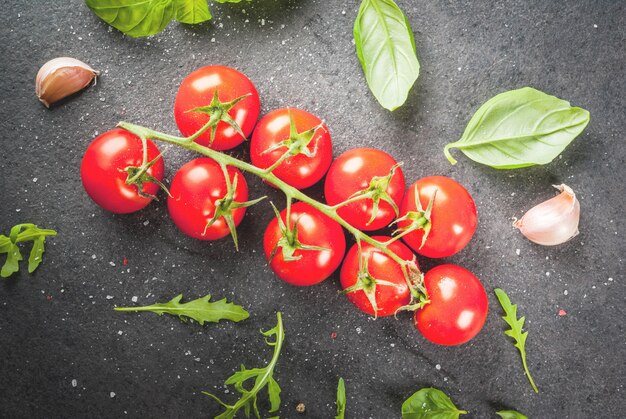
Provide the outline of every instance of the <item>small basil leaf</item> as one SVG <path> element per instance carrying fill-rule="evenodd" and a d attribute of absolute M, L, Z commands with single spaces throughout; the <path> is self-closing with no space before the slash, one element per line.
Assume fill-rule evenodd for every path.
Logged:
<path fill-rule="evenodd" d="M 176 12 L 174 0 L 86 0 L 87 6 L 100 18 L 115 28 L 133 37 L 141 37 L 155 34 L 163 30 L 174 17 Z"/>
<path fill-rule="evenodd" d="M 458 419 L 460 414 L 465 414 L 468 412 L 457 409 L 451 400 L 446 394 L 439 390 L 434 388 L 425 388 L 416 392 L 403 403 L 402 408 L 402 419 Z"/>
<path fill-rule="evenodd" d="M 585 129 L 590 119 L 589 111 L 571 106 L 568 102 L 529 87 L 505 92 L 497 95 L 481 106 L 471 119 L 460 140 L 446 145 L 443 152 L 451 163 L 456 165 L 456 161 L 450 154 L 449 149 L 454 148 L 461 150 L 466 156 L 475 161 L 499 169 L 512 169 L 549 163 L 556 157 Z"/>
<path fill-rule="evenodd" d="M 393 110 L 404 104 L 411 88 L 419 75 L 420 66 L 416 56 L 414 37 L 409 22 L 401 9 L 391 0 L 363 0 L 354 24 L 354 37 L 356 45 L 356 51 L 370 89 L 381 105 L 388 110 Z"/>
<path fill-rule="evenodd" d="M 187 24 L 196 24 L 210 20 L 212 16 L 208 7 L 207 0 L 176 0 L 175 4 L 176 10 L 175 18 L 179 22 Z"/>
<path fill-rule="evenodd" d="M 504 411 L 499 411 L 495 413 L 504 419 L 529 419 L 524 415 L 516 411 L 511 410 L 508 410 Z"/>

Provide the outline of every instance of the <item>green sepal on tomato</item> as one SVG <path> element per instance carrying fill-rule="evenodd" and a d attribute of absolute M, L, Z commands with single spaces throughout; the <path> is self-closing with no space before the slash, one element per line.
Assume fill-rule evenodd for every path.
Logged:
<path fill-rule="evenodd" d="M 453 255 L 462 250 L 470 241 L 476 229 L 477 223 L 477 215 L 475 203 L 467 190 L 457 182 L 450 178 L 443 176 L 429 176 L 419 180 L 409 187 L 400 207 L 400 217 L 397 222 L 398 228 L 397 232 L 401 233 L 403 241 L 419 254 L 431 258 L 441 258 Z"/>
<path fill-rule="evenodd" d="M 202 240 L 215 240 L 225 237 L 230 233 L 236 239 L 234 228 L 239 225 L 245 214 L 248 195 L 248 187 L 245 179 L 239 170 L 231 166 L 227 167 L 229 179 L 228 184 L 223 170 L 219 163 L 208 157 L 194 159 L 180 168 L 172 180 L 168 202 L 169 213 L 176 226 L 184 233 L 191 237 Z M 220 211 L 220 203 L 226 204 L 225 215 L 216 217 L 216 211 Z M 225 197 L 231 202 L 224 202 Z"/>
<path fill-rule="evenodd" d="M 164 164 L 159 151 L 152 141 L 146 139 L 146 158 L 144 162 L 144 148 L 142 140 L 136 135 L 120 128 L 105 132 L 94 139 L 86 149 L 81 165 L 81 179 L 86 192 L 94 202 L 107 211 L 120 214 L 136 212 L 149 204 L 158 191 L 164 174 Z M 134 183 L 130 184 L 129 179 L 134 177 Z"/>
<path fill-rule="evenodd" d="M 307 286 L 316 284 L 328 278 L 340 265 L 346 250 L 346 242 L 342 227 L 336 222 L 315 208 L 305 203 L 299 202 L 291 205 L 289 212 L 289 222 L 287 222 L 287 209 L 283 210 L 278 217 L 272 220 L 265 231 L 264 240 L 264 252 L 271 268 L 279 278 L 290 284 L 300 286 Z"/>
<path fill-rule="evenodd" d="M 236 70 L 225 66 L 206 66 L 192 72 L 183 80 L 178 91 L 174 106 L 174 114 L 177 125 L 182 134 L 187 137 L 195 134 L 207 125 L 211 126 L 194 140 L 199 144 L 217 150 L 227 150 L 235 147 L 240 144 L 251 134 L 260 113 L 260 101 L 258 93 L 255 87 L 248 77 Z"/>
<path fill-rule="evenodd" d="M 437 344 L 450 346 L 465 343 L 477 335 L 482 328 L 486 319 L 488 310 L 488 299 L 484 287 L 477 277 L 468 270 L 459 266 L 450 264 L 436 266 L 424 275 L 424 283 L 430 302 L 414 313 L 415 326 L 427 340 Z"/>
<path fill-rule="evenodd" d="M 344 220 L 354 227 L 364 231 L 378 230 L 387 226 L 398 216 L 398 210 L 404 194 L 405 184 L 404 174 L 394 158 L 381 150 L 369 148 L 356 148 L 348 151 L 337 157 L 330 167 L 327 174 L 324 187 L 326 202 L 331 206 L 340 205 L 337 212 Z"/>
<path fill-rule="evenodd" d="M 250 145 L 250 154 L 252 163 L 256 166 L 263 169 L 272 168 L 272 173 L 291 186 L 297 189 L 302 189 L 310 187 L 319 181 L 327 171 L 332 161 L 332 142 L 328 127 L 316 116 L 308 112 L 294 108 L 281 108 L 273 111 L 264 116 L 255 127 Z"/>
<path fill-rule="evenodd" d="M 362 311 L 373 316 L 385 316 L 394 315 L 397 311 L 411 302 L 411 293 L 405 275 L 405 268 L 386 254 L 368 243 L 363 242 L 360 249 L 357 243 L 348 251 L 340 272 L 341 286 L 348 299 L 358 308 Z M 412 261 L 417 265 L 413 252 L 405 245 L 399 241 L 395 241 L 388 244 L 387 248 L 406 261 Z M 371 239 L 384 243 L 392 238 L 385 236 L 375 236 Z"/>

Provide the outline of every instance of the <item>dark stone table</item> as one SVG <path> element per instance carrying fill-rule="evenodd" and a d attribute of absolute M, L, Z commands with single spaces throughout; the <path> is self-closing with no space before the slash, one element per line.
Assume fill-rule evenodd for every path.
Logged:
<path fill-rule="evenodd" d="M 276 310 L 283 311 L 287 340 L 275 374 L 283 390 L 281 418 L 298 418 L 295 405 L 305 403 L 307 418 L 332 418 L 338 376 L 346 379 L 348 418 L 398 418 L 403 400 L 422 387 L 438 387 L 475 418 L 495 417 L 495 410 L 512 407 L 534 418 L 623 418 L 626 372 L 624 252 L 626 74 L 625 69 L 626 13 L 624 1 L 571 2 L 437 2 L 398 0 L 413 25 L 422 72 L 405 106 L 392 113 L 381 108 L 368 90 L 354 50 L 351 28 L 359 5 L 356 0 L 262 1 L 214 6 L 215 21 L 193 27 L 172 23 L 163 33 L 148 39 L 131 39 L 110 28 L 91 13 L 81 2 L 8 1 L 0 15 L 1 77 L 0 229 L 4 233 L 21 221 L 57 229 L 60 235 L 49 240 L 43 263 L 35 274 L 19 273 L 0 284 L 0 417 L 213 417 L 220 408 L 200 391 L 224 394 L 223 381 L 243 363 L 248 367 L 264 366 L 272 354 L 257 331 L 274 326 Z M 408 181 L 435 174 L 449 175 L 464 184 L 476 199 L 480 226 L 466 250 L 446 261 L 465 266 L 482 279 L 490 298 L 488 320 L 479 336 L 461 347 L 441 347 L 428 343 L 414 328 L 409 314 L 374 320 L 360 313 L 338 292 L 338 275 L 313 288 L 294 288 L 277 279 L 267 267 L 260 244 L 265 227 L 273 216 L 267 202 L 251 208 L 239 229 L 240 250 L 237 254 L 228 239 L 206 244 L 183 236 L 169 219 L 164 199 L 133 215 L 119 216 L 104 212 L 87 197 L 80 182 L 79 168 L 83 152 L 93 137 L 125 119 L 176 134 L 171 107 L 180 80 L 192 70 L 212 63 L 235 67 L 251 77 L 260 92 L 263 113 L 284 106 L 304 108 L 324 118 L 331 130 L 336 155 L 356 146 L 377 146 L 403 161 Z M 477 107 L 498 92 L 529 85 L 590 110 L 591 124 L 560 157 L 547 166 L 501 172 L 473 163 L 459 153 L 459 165 L 451 166 L 442 154 L 443 145 L 458 138 Z M 578 194 L 582 210 L 580 235 L 567 244 L 553 248 L 534 245 L 511 227 L 511 219 L 553 194 L 551 184 L 568 183 Z M 184 324 L 173 317 L 113 312 L 112 307 L 168 300 L 179 292 L 192 299 L 208 293 L 237 302 L 250 310 L 251 318 L 242 323 Z M 103 73 L 96 86 L 48 111 L 34 96 L 34 79 L 39 66 L 51 58 L 66 55 L 82 59 Z M 517 350 L 503 332 L 506 328 L 492 290 L 502 286 L 527 318 L 529 367 L 541 392 L 535 395 L 524 375 Z M 193 154 L 169 147 L 166 157 L 167 180 Z M 248 175 L 251 191 L 282 203 L 282 195 Z M 441 262 L 419 259 L 426 270 Z M 321 199 L 323 189 L 315 186 L 309 194 Z M 245 147 L 234 152 L 247 159 Z M 259 405 L 267 418 L 265 398 Z"/>

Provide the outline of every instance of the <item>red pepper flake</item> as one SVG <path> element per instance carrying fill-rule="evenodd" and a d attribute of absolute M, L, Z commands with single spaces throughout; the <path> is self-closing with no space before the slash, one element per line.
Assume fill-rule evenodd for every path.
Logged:
<path fill-rule="evenodd" d="M 559 316 L 566 316 L 567 314 L 567 313 L 564 309 L 560 309 L 558 313 Z"/>
<path fill-rule="evenodd" d="M 53 297 L 51 295 L 47 295 L 46 297 L 47 301 L 52 301 Z"/>
<path fill-rule="evenodd" d="M 337 333 L 336 331 L 332 331 L 330 335 L 331 339 L 336 339 L 337 337 Z"/>
<path fill-rule="evenodd" d="M 123 260 L 123 264 L 125 267 L 128 263 L 128 262 L 127 258 L 124 258 Z"/>

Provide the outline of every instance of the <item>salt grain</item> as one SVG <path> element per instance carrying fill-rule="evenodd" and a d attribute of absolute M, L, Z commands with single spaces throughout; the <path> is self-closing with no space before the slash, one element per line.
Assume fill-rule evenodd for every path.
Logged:
<path fill-rule="evenodd" d="M 110 392 L 110 398 L 114 398 L 116 395 L 116 393 L 114 392 Z"/>
<path fill-rule="evenodd" d="M 72 379 L 71 382 L 72 387 L 75 387 L 73 388 L 77 387 L 77 381 L 76 379 Z"/>
<path fill-rule="evenodd" d="M 131 299 L 132 302 L 136 303 L 138 301 L 138 297 L 137 296 L 133 296 Z"/>

